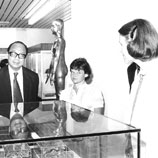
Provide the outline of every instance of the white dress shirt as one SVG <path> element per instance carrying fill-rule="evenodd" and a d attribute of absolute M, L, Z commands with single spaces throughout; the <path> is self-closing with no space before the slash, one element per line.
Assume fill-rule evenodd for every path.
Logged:
<path fill-rule="evenodd" d="M 104 99 L 102 94 L 100 90 L 95 86 L 91 84 L 89 85 L 85 82 L 79 86 L 78 89 L 77 94 L 75 91 L 73 87 L 73 85 L 71 85 L 61 92 L 60 99 L 68 102 L 79 106 L 85 108 L 90 109 L 88 110 L 94 111 L 95 108 L 99 108 L 104 106 Z"/>

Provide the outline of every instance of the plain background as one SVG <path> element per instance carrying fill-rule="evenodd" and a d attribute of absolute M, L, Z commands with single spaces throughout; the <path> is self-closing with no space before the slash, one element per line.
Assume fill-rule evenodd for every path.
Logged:
<path fill-rule="evenodd" d="M 151 22 L 155 27 L 158 31 L 157 8 L 157 0 L 118 0 L 109 0 L 111 1 L 99 0 L 95 1 L 89 0 L 81 0 L 79 1 L 72 1 L 72 30 L 73 34 L 72 39 L 72 48 L 73 53 L 77 56 L 83 56 L 87 58 L 92 67 L 94 74 L 94 82 L 98 84 L 101 89 L 103 90 L 106 103 L 106 114 L 121 121 L 124 121 L 124 110 L 126 95 L 128 92 L 128 83 L 126 73 L 126 67 L 123 60 L 120 50 L 119 37 L 118 30 L 121 26 L 130 21 L 137 18 L 143 18 Z"/>

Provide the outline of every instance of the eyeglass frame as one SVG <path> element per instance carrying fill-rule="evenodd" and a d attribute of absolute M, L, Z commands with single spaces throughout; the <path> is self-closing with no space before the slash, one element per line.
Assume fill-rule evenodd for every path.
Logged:
<path fill-rule="evenodd" d="M 16 136 L 20 134 L 20 133 L 25 134 L 23 133 L 28 133 L 28 127 L 22 127 L 20 128 L 19 128 L 15 130 L 11 130 L 10 133 L 12 136 Z"/>
<path fill-rule="evenodd" d="M 10 51 L 8 54 L 12 57 L 16 58 L 18 56 L 19 59 L 25 59 L 26 58 L 26 54 L 19 54 L 15 52 Z"/>

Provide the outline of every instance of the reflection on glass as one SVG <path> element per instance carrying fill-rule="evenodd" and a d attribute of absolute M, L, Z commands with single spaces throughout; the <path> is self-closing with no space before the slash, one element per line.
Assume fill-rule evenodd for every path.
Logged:
<path fill-rule="evenodd" d="M 67 104 L 63 101 L 54 101 L 52 109 L 57 120 L 59 124 L 59 125 L 56 131 L 56 136 L 63 135 L 64 135 L 63 130 L 64 129 L 66 128 L 62 128 L 66 125 L 65 124 L 67 118 L 66 105 Z"/>
<path fill-rule="evenodd" d="M 126 141 L 125 133 L 133 133 L 132 137 L 135 142 L 132 145 L 134 153 L 139 153 L 139 149 L 136 147 L 140 147 L 138 142 L 142 143 L 137 137 L 141 129 L 136 129 L 135 127 L 129 126 L 111 118 L 91 112 L 78 106 L 71 104 L 67 102 L 55 100 L 50 100 L 41 102 L 39 107 L 34 109 L 26 115 L 22 116 L 18 114 L 15 115 L 10 119 L 4 117 L 0 117 L 0 158 L 7 157 L 23 157 L 30 158 L 30 155 L 35 154 L 36 157 L 45 158 L 44 157 L 55 157 L 62 158 L 75 157 L 75 158 L 79 155 L 81 157 L 99 157 L 98 155 L 102 155 L 101 157 L 110 157 L 113 155 L 116 157 L 125 157 L 125 149 Z M 0 112 L 5 112 L 6 106 L 1 105 L 0 108 L 4 107 Z M 30 107 L 34 107 L 35 103 L 29 103 Z M 31 139 L 29 137 L 31 131 Z M 9 145 L 6 144 L 8 141 Z M 34 133 L 35 137 L 32 135 Z"/>
<path fill-rule="evenodd" d="M 9 131 L 11 138 L 16 139 L 26 139 L 30 137 L 30 134 L 27 124 L 24 119 L 20 114 L 16 113 L 15 116 L 14 114 L 10 121 Z"/>
<path fill-rule="evenodd" d="M 78 122 L 84 122 L 88 120 L 90 114 L 90 110 L 86 109 L 83 108 L 72 104 L 71 109 L 71 115 L 74 120 Z"/>

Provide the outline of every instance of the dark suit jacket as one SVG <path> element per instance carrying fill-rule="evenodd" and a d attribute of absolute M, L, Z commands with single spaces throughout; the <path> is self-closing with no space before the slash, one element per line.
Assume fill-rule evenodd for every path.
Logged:
<path fill-rule="evenodd" d="M 39 79 L 38 74 L 24 67 L 22 67 L 23 75 L 23 85 L 24 103 L 24 115 L 28 113 L 34 109 L 36 105 L 36 108 L 38 105 L 34 103 L 35 104 L 31 103 L 30 104 L 27 102 L 35 102 L 39 101 L 38 98 L 38 91 Z M 0 115 L 2 115 L 6 117 L 8 117 L 10 113 L 10 104 L 8 103 L 12 103 L 11 85 L 10 80 L 8 68 L 8 66 L 6 66 L 1 69 L 0 70 Z"/>

